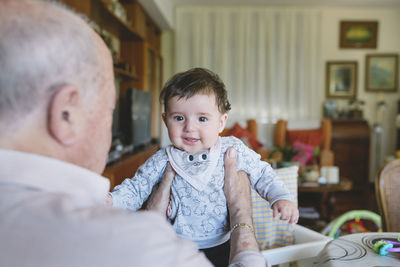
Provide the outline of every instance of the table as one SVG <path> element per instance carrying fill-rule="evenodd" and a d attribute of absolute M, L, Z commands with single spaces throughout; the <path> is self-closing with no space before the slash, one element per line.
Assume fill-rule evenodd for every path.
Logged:
<path fill-rule="evenodd" d="M 350 180 L 341 176 L 339 184 L 320 184 L 316 183 L 308 182 L 299 183 L 298 190 L 299 194 L 302 193 L 312 192 L 313 193 L 321 193 L 321 199 L 320 203 L 321 213 L 321 217 L 326 220 L 330 222 L 332 216 L 333 206 L 335 202 L 334 193 L 337 192 L 349 191 L 352 190 L 353 184 Z"/>
<path fill-rule="evenodd" d="M 391 232 L 387 233 L 370 233 L 352 234 L 340 237 L 329 242 L 324 247 L 314 260 L 314 266 L 319 267 L 335 267 L 337 266 L 342 267 L 348 266 L 355 267 L 378 266 L 400 266 L 400 262 L 399 253 L 390 253 L 385 256 L 381 256 L 374 251 L 373 247 L 376 242 L 382 239 L 387 239 L 392 241 L 396 241 L 400 234 Z"/>

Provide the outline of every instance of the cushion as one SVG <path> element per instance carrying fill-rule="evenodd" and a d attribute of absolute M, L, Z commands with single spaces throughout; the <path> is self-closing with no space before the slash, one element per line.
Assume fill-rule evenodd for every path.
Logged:
<path fill-rule="evenodd" d="M 254 150 L 256 150 L 262 147 L 264 145 L 256 139 L 249 131 L 242 127 L 237 123 L 236 122 L 232 129 L 231 134 L 231 135 L 236 137 L 241 140 L 248 146 L 252 148 Z"/>
<path fill-rule="evenodd" d="M 322 139 L 322 130 L 320 129 L 315 129 L 311 130 L 287 130 L 287 135 L 288 141 L 291 146 L 293 146 L 294 142 L 297 141 L 301 142 L 301 143 L 310 145 L 315 146 L 320 146 Z"/>
<path fill-rule="evenodd" d="M 295 141 L 293 144 L 293 150 L 298 152 L 299 153 L 295 156 L 293 158 L 294 161 L 298 161 L 301 167 L 302 167 L 310 163 L 312 163 L 311 162 L 313 158 L 314 152 L 317 147 L 311 145 L 305 144 L 299 141 Z"/>
<path fill-rule="evenodd" d="M 251 194 L 252 200 L 252 212 L 253 224 L 257 241 L 260 248 L 262 250 L 290 245 L 294 244 L 294 226 L 285 221 L 277 220 L 273 220 L 273 213 L 268 202 L 259 196 L 256 191 L 252 190 Z M 287 168 L 275 169 L 279 179 L 283 180 L 283 181 L 291 193 L 294 200 L 297 206 L 297 188 L 298 166 L 292 166 Z"/>

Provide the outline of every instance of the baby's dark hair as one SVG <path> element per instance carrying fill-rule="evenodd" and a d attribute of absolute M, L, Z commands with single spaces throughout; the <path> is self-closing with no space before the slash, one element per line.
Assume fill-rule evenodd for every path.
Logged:
<path fill-rule="evenodd" d="M 208 94 L 214 93 L 216 97 L 216 101 L 219 111 L 223 114 L 228 112 L 231 108 L 231 106 L 227 98 L 227 92 L 224 84 L 218 75 L 207 69 L 201 68 L 193 68 L 183 72 L 175 74 L 164 86 L 160 94 L 160 103 L 165 105 L 164 106 L 165 113 L 167 110 L 167 101 L 173 97 L 177 96 L 180 98 L 189 98 L 199 93 Z"/>

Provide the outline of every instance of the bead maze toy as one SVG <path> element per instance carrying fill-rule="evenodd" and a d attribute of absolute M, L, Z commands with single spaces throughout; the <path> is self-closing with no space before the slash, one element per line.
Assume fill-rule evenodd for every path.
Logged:
<path fill-rule="evenodd" d="M 395 241 L 388 240 L 382 239 L 374 244 L 374 251 L 378 253 L 379 255 L 384 256 L 391 252 L 400 252 L 400 243 Z M 400 237 L 398 237 L 398 241 L 400 241 Z"/>
<path fill-rule="evenodd" d="M 325 228 L 321 233 L 329 237 L 333 238 L 337 238 L 341 233 L 341 226 L 345 226 L 349 234 L 362 232 L 366 232 L 368 231 L 364 226 L 361 219 L 369 220 L 374 223 L 378 229 L 378 233 L 382 231 L 382 224 L 381 217 L 377 214 L 371 211 L 365 210 L 353 210 L 345 213 L 340 216 L 328 224 Z"/>

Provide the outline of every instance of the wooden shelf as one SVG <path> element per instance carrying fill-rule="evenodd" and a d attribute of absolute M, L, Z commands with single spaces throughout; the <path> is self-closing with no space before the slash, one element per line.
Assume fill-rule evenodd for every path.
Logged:
<path fill-rule="evenodd" d="M 115 73 L 120 75 L 124 77 L 125 78 L 136 80 L 138 80 L 139 79 L 136 73 L 130 72 L 127 71 L 119 68 L 114 68 L 114 71 Z"/>
<path fill-rule="evenodd" d="M 117 78 L 117 83 L 118 92 L 116 108 L 114 115 L 113 131 L 119 134 L 126 144 L 123 145 L 129 145 L 129 126 L 126 122 L 131 119 L 129 114 L 127 104 L 126 93 L 129 88 L 135 88 L 152 93 L 152 105 L 151 138 L 158 138 L 160 135 L 160 127 L 161 107 L 158 101 L 158 97 L 161 86 L 162 76 L 161 39 L 161 31 L 140 4 L 138 0 L 119 0 L 125 10 L 129 23 L 128 23 L 116 15 L 109 5 L 110 0 L 59 0 L 76 11 L 84 15 L 96 25 L 95 29 L 112 36 L 113 40 L 107 43 L 110 47 L 115 46 L 112 50 L 120 52 L 114 60 L 126 63 L 127 66 L 134 66 L 134 68 L 126 68 L 121 65 L 114 66 L 114 73 Z"/>
<path fill-rule="evenodd" d="M 132 40 L 143 41 L 144 39 L 133 27 L 121 19 L 104 3 L 100 0 L 96 0 L 100 2 L 100 5 L 93 6 L 98 8 L 97 12 L 92 12 L 92 16 L 98 16 L 100 17 L 94 20 L 105 22 L 99 25 L 110 32 L 118 33 L 118 37 L 122 40 L 126 40 L 128 41 Z"/>

